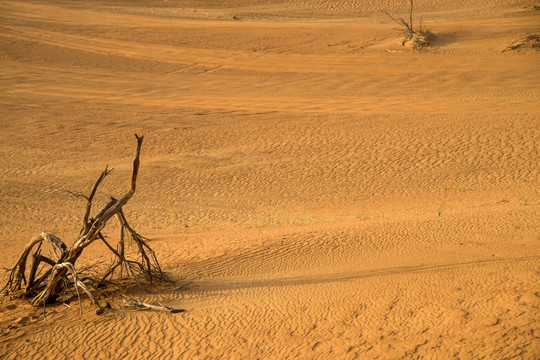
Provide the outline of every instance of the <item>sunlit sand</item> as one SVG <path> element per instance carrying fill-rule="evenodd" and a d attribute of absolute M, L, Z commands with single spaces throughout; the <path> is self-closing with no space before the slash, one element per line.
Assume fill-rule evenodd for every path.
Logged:
<path fill-rule="evenodd" d="M 401 358 L 540 359 L 540 63 L 538 50 L 524 48 L 502 52 L 511 42 L 540 31 L 540 12 L 527 1 L 416 1 L 415 16 L 437 36 L 429 48 L 419 51 L 401 45 L 401 33 L 383 11 L 407 17 L 408 1 L 202 1 L 1 1 L 0 6 L 0 267 L 11 267 L 30 238 L 46 230 L 70 244 L 79 231 L 85 203 L 65 190 L 87 192 L 106 165 L 116 169 L 103 185 L 99 200 L 105 202 L 110 194 L 121 194 L 130 180 L 134 133 L 145 134 L 137 191 L 125 209 L 132 223 L 150 242 L 163 268 L 174 281 L 146 293 L 136 286 L 95 293 L 114 307 L 100 316 L 84 296 L 82 317 L 75 297 L 70 303 L 35 309 L 25 300 L 5 298 L 0 305 L 0 358 L 13 359 L 292 359 L 396 359 Z M 122 293 L 187 311 L 179 314 L 122 309 Z M 88 248 L 78 266 L 89 269 L 112 262 L 111 252 L 97 244 Z M 115 223 L 106 235 L 115 236 Z M 2 285 L 8 273 L 0 273 Z"/>

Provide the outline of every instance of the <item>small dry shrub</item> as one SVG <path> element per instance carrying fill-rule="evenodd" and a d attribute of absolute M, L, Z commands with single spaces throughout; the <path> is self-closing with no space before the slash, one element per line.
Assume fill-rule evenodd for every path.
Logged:
<path fill-rule="evenodd" d="M 387 12 L 383 12 L 401 27 L 399 28 L 403 33 L 404 38 L 402 42 L 402 46 L 407 45 L 411 46 L 415 49 L 420 49 L 429 46 L 431 41 L 434 39 L 434 35 L 424 26 L 422 24 L 422 18 L 417 26 L 415 26 L 413 20 L 414 0 L 409 0 L 410 5 L 409 14 L 409 19 L 408 21 L 402 18 L 397 18 L 393 16 Z"/>
<path fill-rule="evenodd" d="M 509 44 L 502 52 L 504 52 L 512 50 L 523 49 L 527 49 L 525 48 L 536 50 L 536 51 L 540 50 L 540 34 L 529 34 Z"/>

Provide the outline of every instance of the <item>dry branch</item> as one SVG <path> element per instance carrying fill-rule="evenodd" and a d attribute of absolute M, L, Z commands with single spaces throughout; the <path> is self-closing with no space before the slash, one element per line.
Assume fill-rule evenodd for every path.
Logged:
<path fill-rule="evenodd" d="M 165 306 L 161 304 L 158 305 L 154 305 L 143 302 L 138 298 L 124 297 L 123 301 L 123 305 L 126 307 L 134 308 L 138 310 L 149 310 L 164 311 L 173 313 L 177 313 L 184 312 L 184 309 L 176 309 Z"/>
<path fill-rule="evenodd" d="M 98 239 L 102 240 L 115 256 L 115 261 L 106 273 L 99 278 L 98 285 L 102 284 L 114 271 L 118 266 L 125 268 L 128 276 L 136 283 L 142 287 L 140 276 L 150 281 L 155 278 L 163 279 L 164 275 L 160 267 L 154 252 L 147 243 L 147 239 L 139 235 L 128 223 L 122 208 L 130 199 L 135 192 L 137 179 L 140 163 L 140 153 L 143 140 L 143 136 L 135 135 L 137 143 L 130 184 L 128 189 L 120 199 L 112 198 L 94 216 L 90 217 L 94 199 L 100 185 L 105 178 L 113 170 L 106 167 L 94 184 L 88 196 L 74 192 L 69 192 L 78 197 L 83 197 L 87 200 L 82 227 L 72 246 L 68 248 L 57 236 L 43 232 L 30 240 L 24 249 L 16 264 L 10 269 L 10 275 L 2 291 L 8 293 L 13 293 L 21 290 L 24 283 L 25 289 L 22 295 L 26 297 L 33 297 L 32 304 L 37 305 L 51 303 L 68 290 L 75 290 L 80 302 L 79 288 L 84 291 L 99 310 L 103 309 L 98 301 L 84 281 L 80 279 L 75 264 L 85 248 Z M 121 228 L 121 236 L 116 250 L 106 241 L 102 232 L 112 216 L 118 217 Z M 125 253 L 125 234 L 129 234 L 137 246 L 141 261 L 127 259 Z M 41 254 L 43 242 L 49 244 L 55 256 L 55 260 Z M 26 277 L 28 257 L 32 254 L 32 262 Z M 40 272 L 40 265 L 50 266 L 47 270 Z"/>
<path fill-rule="evenodd" d="M 538 50 L 540 49 L 540 34 L 529 34 L 511 43 L 502 51 L 503 53 L 507 51 L 516 50 L 522 48 L 529 48 L 533 49 Z"/>

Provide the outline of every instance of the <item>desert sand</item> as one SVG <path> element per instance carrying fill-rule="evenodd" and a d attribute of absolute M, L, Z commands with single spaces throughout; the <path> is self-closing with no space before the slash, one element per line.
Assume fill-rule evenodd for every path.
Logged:
<path fill-rule="evenodd" d="M 433 359 L 540 359 L 540 53 L 531 49 L 501 52 L 510 42 L 540 30 L 540 12 L 527 0 L 417 0 L 415 16 L 438 37 L 427 50 L 417 51 L 401 45 L 401 34 L 383 11 L 406 17 L 407 1 L 236 0 L 136 1 L 22 1 L 2 0 L 0 10 L 0 267 L 12 267 L 29 239 L 45 230 L 71 244 L 79 229 L 85 204 L 65 190 L 87 192 L 107 164 L 115 169 L 103 185 L 100 202 L 124 190 L 129 180 L 135 133 L 145 134 L 137 192 L 125 210 L 134 227 L 149 238 L 163 268 L 174 282 L 157 286 L 148 294 L 136 286 L 96 293 L 114 307 L 100 316 L 84 296 L 82 316 L 77 301 L 34 309 L 27 301 L 5 297 L 0 305 L 0 358 L 11 359 Z M 120 305 L 122 293 L 187 311 L 179 314 L 125 309 Z M 79 265 L 90 268 L 112 262 L 111 253 L 97 244 L 87 249 Z M 116 237 L 114 223 L 105 235 Z"/>

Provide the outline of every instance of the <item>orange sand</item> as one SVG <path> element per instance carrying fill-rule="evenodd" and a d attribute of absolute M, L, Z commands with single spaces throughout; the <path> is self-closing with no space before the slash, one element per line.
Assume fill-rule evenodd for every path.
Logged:
<path fill-rule="evenodd" d="M 85 203 L 63 190 L 87 191 L 107 163 L 116 169 L 103 186 L 102 200 L 125 189 L 129 179 L 135 132 L 145 134 L 138 191 L 126 208 L 127 215 L 143 235 L 150 237 L 162 266 L 176 282 L 147 294 L 134 287 L 104 296 L 116 309 L 98 317 L 86 298 L 81 318 L 76 299 L 68 306 L 48 306 L 45 321 L 42 310 L 6 297 L 0 305 L 0 359 L 258 359 L 349 359 L 448 358 L 473 359 L 540 358 L 540 64 L 538 52 L 527 50 L 500 53 L 508 44 L 526 34 L 539 32 L 540 14 L 529 1 L 417 0 L 417 15 L 439 37 L 428 51 L 419 52 L 400 46 L 400 35 L 381 9 L 405 16 L 407 1 L 321 1 L 317 0 L 157 1 L 3 1 L 0 11 L 0 267 L 12 266 L 28 240 L 42 231 L 53 232 L 70 244 L 79 229 Z M 180 314 L 122 310 L 119 294 L 126 293 L 188 311 Z M 80 267 L 108 262 L 112 256 L 99 246 L 89 247 Z M 106 235 L 115 236 L 115 224 Z"/>

